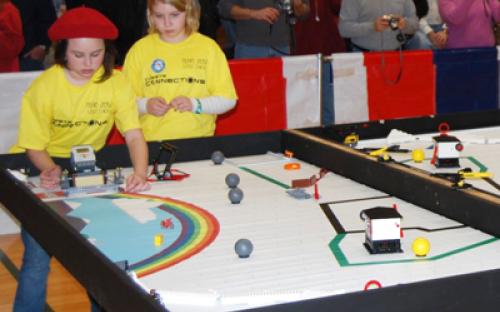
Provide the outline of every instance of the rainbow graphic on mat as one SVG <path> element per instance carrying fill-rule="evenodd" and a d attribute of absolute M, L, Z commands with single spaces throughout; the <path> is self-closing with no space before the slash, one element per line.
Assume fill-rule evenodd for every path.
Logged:
<path fill-rule="evenodd" d="M 168 247 L 152 257 L 131 265 L 131 268 L 136 272 L 139 277 L 147 275 L 176 264 L 198 253 L 214 241 L 218 234 L 220 229 L 217 219 L 207 211 L 194 205 L 181 201 L 170 198 L 147 196 L 152 200 L 158 201 L 162 203 L 159 209 L 163 210 L 175 216 L 182 225 L 182 231 L 175 241 Z M 128 195 L 133 197 L 134 195 Z"/>
<path fill-rule="evenodd" d="M 137 194 L 127 194 L 123 193 L 93 197 L 67 199 L 49 204 L 58 211 L 99 249 L 103 253 L 114 262 L 127 260 L 131 269 L 135 271 L 138 276 L 142 277 L 177 264 L 200 252 L 212 243 L 218 235 L 220 227 L 216 218 L 206 210 L 186 202 L 166 197 Z M 163 239 L 160 245 L 155 244 L 156 235 L 161 235 Z"/>

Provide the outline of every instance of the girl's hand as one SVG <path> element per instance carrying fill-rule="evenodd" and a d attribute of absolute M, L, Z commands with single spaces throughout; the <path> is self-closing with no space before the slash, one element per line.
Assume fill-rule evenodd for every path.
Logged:
<path fill-rule="evenodd" d="M 169 109 L 171 108 L 169 104 L 167 104 L 163 97 L 156 97 L 154 98 L 149 98 L 146 104 L 146 108 L 148 113 L 152 115 L 160 117 L 166 114 Z"/>
<path fill-rule="evenodd" d="M 182 96 L 174 98 L 170 103 L 170 106 L 176 110 L 180 112 L 184 112 L 186 111 L 191 112 L 193 108 L 192 102 L 191 101 L 188 97 Z"/>
<path fill-rule="evenodd" d="M 49 189 L 55 189 L 59 187 L 60 183 L 61 172 L 62 172 L 60 167 L 56 165 L 56 166 L 53 167 L 42 171 L 40 175 L 40 184 L 42 188 Z"/>
<path fill-rule="evenodd" d="M 134 193 L 139 192 L 146 191 L 150 189 L 150 185 L 147 181 L 147 179 L 145 176 L 136 174 L 137 173 L 133 173 L 133 174 L 127 177 L 126 180 L 125 192 Z"/>

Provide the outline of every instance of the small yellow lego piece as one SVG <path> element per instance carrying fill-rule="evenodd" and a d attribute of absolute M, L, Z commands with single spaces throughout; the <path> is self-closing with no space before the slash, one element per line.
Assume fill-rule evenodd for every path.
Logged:
<path fill-rule="evenodd" d="M 162 245 L 164 241 L 164 239 L 163 234 L 156 234 L 154 237 L 154 245 L 158 247 Z"/>
<path fill-rule="evenodd" d="M 359 140 L 359 136 L 357 134 L 353 133 L 352 133 L 348 135 L 344 138 L 344 144 L 351 146 L 353 146 L 357 144 Z"/>
<path fill-rule="evenodd" d="M 388 154 L 386 152 L 388 148 L 387 146 L 384 147 L 379 149 L 371 152 L 368 154 L 371 156 L 376 156 L 374 157 L 379 156 L 384 154 Z"/>
<path fill-rule="evenodd" d="M 488 172 L 460 172 L 460 174 L 463 178 L 470 179 L 477 179 L 490 178 L 494 175 L 492 173 Z"/>

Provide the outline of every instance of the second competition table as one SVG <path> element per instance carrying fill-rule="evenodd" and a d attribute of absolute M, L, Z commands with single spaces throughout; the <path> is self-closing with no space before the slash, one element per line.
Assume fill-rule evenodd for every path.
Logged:
<path fill-rule="evenodd" d="M 332 310 L 419 311 L 426 309 L 448 311 L 475 309 L 494 310 L 500 301 L 500 267 L 498 263 L 500 209 L 499 190 L 476 181 L 471 188 L 459 189 L 446 180 L 431 175 L 428 169 L 411 165 L 404 156 L 393 155 L 392 161 L 382 161 L 341 143 L 345 136 L 355 132 L 362 139 L 358 144 L 368 147 L 379 147 L 382 141 L 370 140 L 387 136 L 392 128 L 414 133 L 434 133 L 440 123 L 447 122 L 453 130 L 488 127 L 487 136 L 500 138 L 500 130 L 492 127 L 500 124 L 500 113 L 489 112 L 414 119 L 356 124 L 332 127 L 173 141 L 179 151 L 173 168 L 191 175 L 181 181 L 154 182 L 151 190 L 142 194 L 105 194 L 57 199 L 57 194 L 39 194 L 34 177 L 30 186 L 18 181 L 4 169 L 0 170 L 1 201 L 39 241 L 49 253 L 55 256 L 105 308 L 111 311 L 159 311 L 163 309 L 145 290 L 154 289 L 161 294 L 166 307 L 173 311 L 221 311 L 251 309 L 274 311 Z M 364 247 L 365 227 L 359 216 L 361 211 L 378 206 L 395 206 L 402 217 L 402 253 L 370 255 Z M 494 160 L 500 145 L 492 144 L 482 147 L 465 145 L 463 166 L 473 157 L 478 168 L 500 174 Z M 109 146 L 97 155 L 100 168 L 128 167 L 129 162 L 125 146 Z M 311 198 L 297 199 L 288 194 L 293 180 L 313 177 L 319 177 L 317 195 L 312 185 L 303 189 Z M 224 178 L 230 173 L 238 173 L 244 196 L 241 204 L 231 204 Z M 424 258 L 415 257 L 410 244 L 419 235 L 428 238 L 431 244 L 430 253 Z M 249 258 L 241 259 L 235 254 L 234 245 L 239 238 L 248 238 L 255 248 Z M 23 155 L 5 155 L 0 157 L 1 165 L 11 169 L 23 168 L 29 164 Z M 138 278 L 140 286 L 116 264 L 126 259 Z M 209 156 L 216 150 L 223 151 L 227 159 L 220 165 L 214 165 Z M 159 143 L 150 143 L 150 156 L 152 161 L 159 148 Z M 155 246 L 153 238 L 160 232 L 165 240 Z M 286 170 L 285 166 L 291 163 L 300 164 L 299 170 Z M 364 290 L 375 284 L 382 288 Z M 470 129 L 460 133 L 477 133 Z"/>

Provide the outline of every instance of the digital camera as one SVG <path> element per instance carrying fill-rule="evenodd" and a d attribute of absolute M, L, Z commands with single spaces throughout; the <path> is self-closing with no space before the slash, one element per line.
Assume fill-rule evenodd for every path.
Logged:
<path fill-rule="evenodd" d="M 393 30 L 393 31 L 398 29 L 399 28 L 399 24 L 400 18 L 389 14 L 390 15 L 385 15 L 384 14 L 383 19 L 388 22 L 390 29 Z"/>
<path fill-rule="evenodd" d="M 296 22 L 292 1 L 294 0 L 278 0 L 277 3 L 277 7 L 280 11 L 284 13 L 286 17 L 286 22 L 291 25 L 294 25 Z"/>
<path fill-rule="evenodd" d="M 278 9 L 288 14 L 289 15 L 293 15 L 293 7 L 291 1 L 293 0 L 278 0 L 277 7 L 278 5 Z"/>

